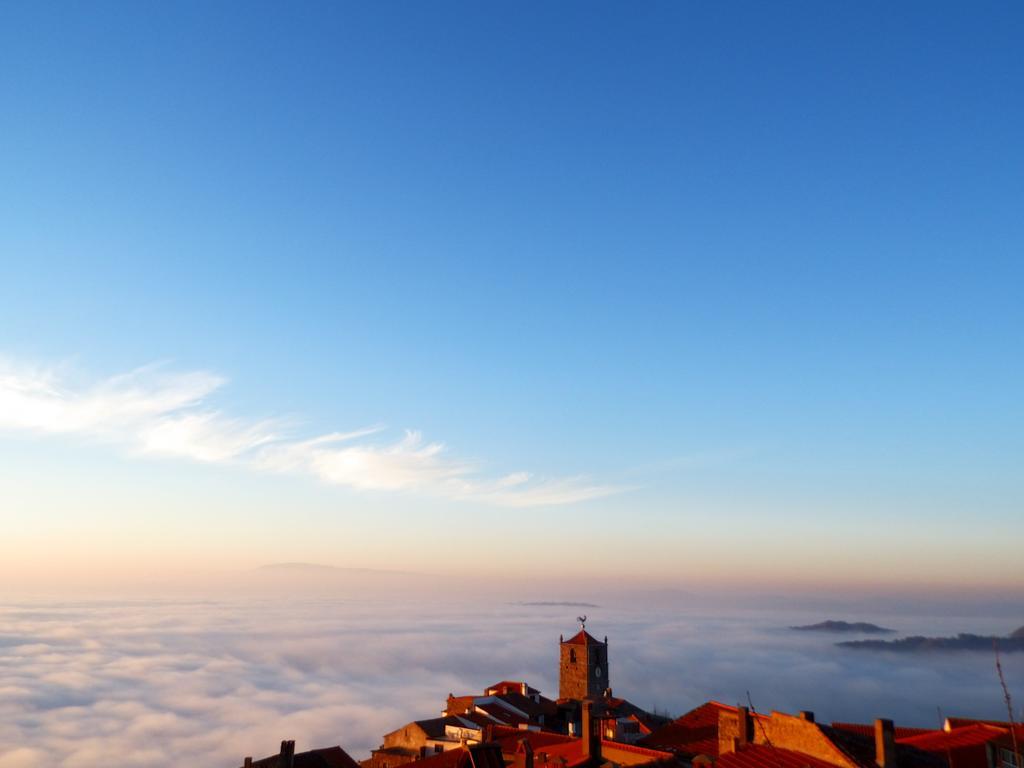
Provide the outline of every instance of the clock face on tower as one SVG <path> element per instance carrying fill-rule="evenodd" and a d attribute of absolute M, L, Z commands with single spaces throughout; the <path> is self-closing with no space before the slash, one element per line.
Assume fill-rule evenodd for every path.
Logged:
<path fill-rule="evenodd" d="M 595 673 L 596 677 L 600 678 L 602 674 L 602 671 L 600 666 L 596 666 L 598 667 L 595 667 Z"/>

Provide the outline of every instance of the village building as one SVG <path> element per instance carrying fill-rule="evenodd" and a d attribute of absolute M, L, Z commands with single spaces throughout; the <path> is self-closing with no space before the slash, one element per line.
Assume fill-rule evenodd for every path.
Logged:
<path fill-rule="evenodd" d="M 567 732 L 574 735 L 582 732 L 580 702 L 587 700 L 592 701 L 595 726 L 603 738 L 617 742 L 635 743 L 654 729 L 667 723 L 668 719 L 651 713 L 623 698 L 614 696 L 610 681 L 609 666 L 608 637 L 601 642 L 586 631 L 585 623 L 586 617 L 582 617 L 580 631 L 568 639 L 559 638 L 559 698 L 557 703 L 562 710 Z"/>
<path fill-rule="evenodd" d="M 542 696 L 538 690 L 521 681 L 502 681 L 486 688 L 482 695 L 468 695 L 456 696 L 450 693 L 442 713 L 447 716 L 457 715 L 481 717 L 494 724 L 503 725 L 537 727 L 558 727 L 559 709 L 556 702 Z"/>
<path fill-rule="evenodd" d="M 1002 734 L 990 741 L 987 745 L 990 768 L 1024 768 L 1024 725 L 1012 725 L 1012 732 L 1010 727 L 1005 728 Z"/>
<path fill-rule="evenodd" d="M 283 742 L 280 754 L 255 761 L 247 757 L 244 768 L 397 768 L 415 762 L 415 768 L 622 768 L 633 766 L 683 768 L 1024 768 L 1020 755 L 1024 727 L 996 721 L 948 718 L 942 729 L 900 728 L 882 718 L 871 724 L 844 723 L 818 724 L 812 712 L 760 714 L 749 708 L 710 701 L 671 721 L 650 713 L 613 693 L 608 675 L 608 639 L 598 640 L 587 632 L 583 618 L 579 632 L 568 639 L 559 637 L 559 698 L 552 701 L 525 681 L 504 680 L 484 688 L 481 694 L 448 695 L 440 717 L 416 720 L 384 735 L 381 746 L 358 765 L 339 747 L 294 754 L 294 742 Z"/>
<path fill-rule="evenodd" d="M 255 760 L 249 756 L 244 759 L 242 768 L 358 768 L 358 763 L 352 758 L 339 746 L 315 749 L 300 753 L 295 753 L 295 741 L 282 741 L 278 754 Z"/>

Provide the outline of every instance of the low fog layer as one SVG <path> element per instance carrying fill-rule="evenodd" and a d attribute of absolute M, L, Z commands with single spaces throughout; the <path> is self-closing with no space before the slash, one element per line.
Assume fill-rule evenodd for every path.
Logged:
<path fill-rule="evenodd" d="M 558 634 L 575 631 L 571 606 L 445 601 L 441 591 L 431 600 L 374 602 L 328 598 L 158 602 L 7 603 L 0 608 L 0 768 L 46 764 L 82 768 L 94 766 L 165 766 L 171 763 L 235 768 L 245 755 L 272 754 L 282 738 L 296 739 L 299 750 L 339 743 L 359 759 L 380 742 L 382 734 L 411 719 L 437 716 L 448 693 L 474 692 L 499 679 L 526 679 L 549 695 L 556 695 Z M 834 645 L 835 637 L 786 629 L 829 617 L 809 611 L 733 611 L 727 617 L 695 610 L 634 606 L 588 608 L 588 630 L 610 639 L 610 679 L 615 692 L 640 705 L 679 714 L 708 699 L 745 703 L 748 690 L 758 710 L 815 710 L 820 721 L 893 717 L 900 725 L 935 726 L 942 714 L 1006 717 L 990 653 L 902 655 L 845 650 Z M 1020 616 L 933 618 L 903 614 L 896 625 L 901 634 L 943 634 L 966 630 L 1002 633 L 1020 624 Z M 1010 689 L 1024 702 L 1024 653 L 1003 659 Z M 896 621 L 893 616 L 856 615 L 841 618 Z"/>

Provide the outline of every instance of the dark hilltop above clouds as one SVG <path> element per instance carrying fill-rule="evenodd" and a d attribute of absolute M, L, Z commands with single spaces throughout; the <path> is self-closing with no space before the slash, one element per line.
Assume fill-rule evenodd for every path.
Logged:
<path fill-rule="evenodd" d="M 799 626 L 791 626 L 790 629 L 802 631 L 839 632 L 876 634 L 884 634 L 895 633 L 896 630 L 882 627 L 868 622 L 851 622 L 832 620 L 828 620 L 815 624 Z"/>
<path fill-rule="evenodd" d="M 964 632 L 952 637 L 934 637 L 914 636 L 892 640 L 866 640 L 846 641 L 836 644 L 844 647 L 871 650 L 883 650 L 903 652 L 946 651 L 952 650 L 993 652 L 997 647 L 1000 652 L 1024 652 L 1024 625 L 1005 637 L 976 635 Z"/>

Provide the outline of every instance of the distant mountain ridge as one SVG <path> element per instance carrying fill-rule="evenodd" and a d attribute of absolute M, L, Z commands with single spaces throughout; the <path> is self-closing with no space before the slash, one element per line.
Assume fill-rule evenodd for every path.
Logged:
<path fill-rule="evenodd" d="M 839 632 L 878 634 L 895 633 L 896 630 L 879 626 L 875 624 L 866 622 L 850 622 L 834 620 L 826 620 L 816 624 L 788 627 L 793 630 L 804 631 Z"/>
<path fill-rule="evenodd" d="M 993 652 L 997 647 L 1000 652 L 1024 652 L 1024 627 L 1020 627 L 1006 637 L 977 635 L 968 633 L 961 633 L 952 637 L 936 637 L 914 636 L 892 640 L 862 640 L 841 642 L 836 645 L 857 649 L 909 652 L 946 651 L 952 650 L 963 651 L 978 651 Z"/>

